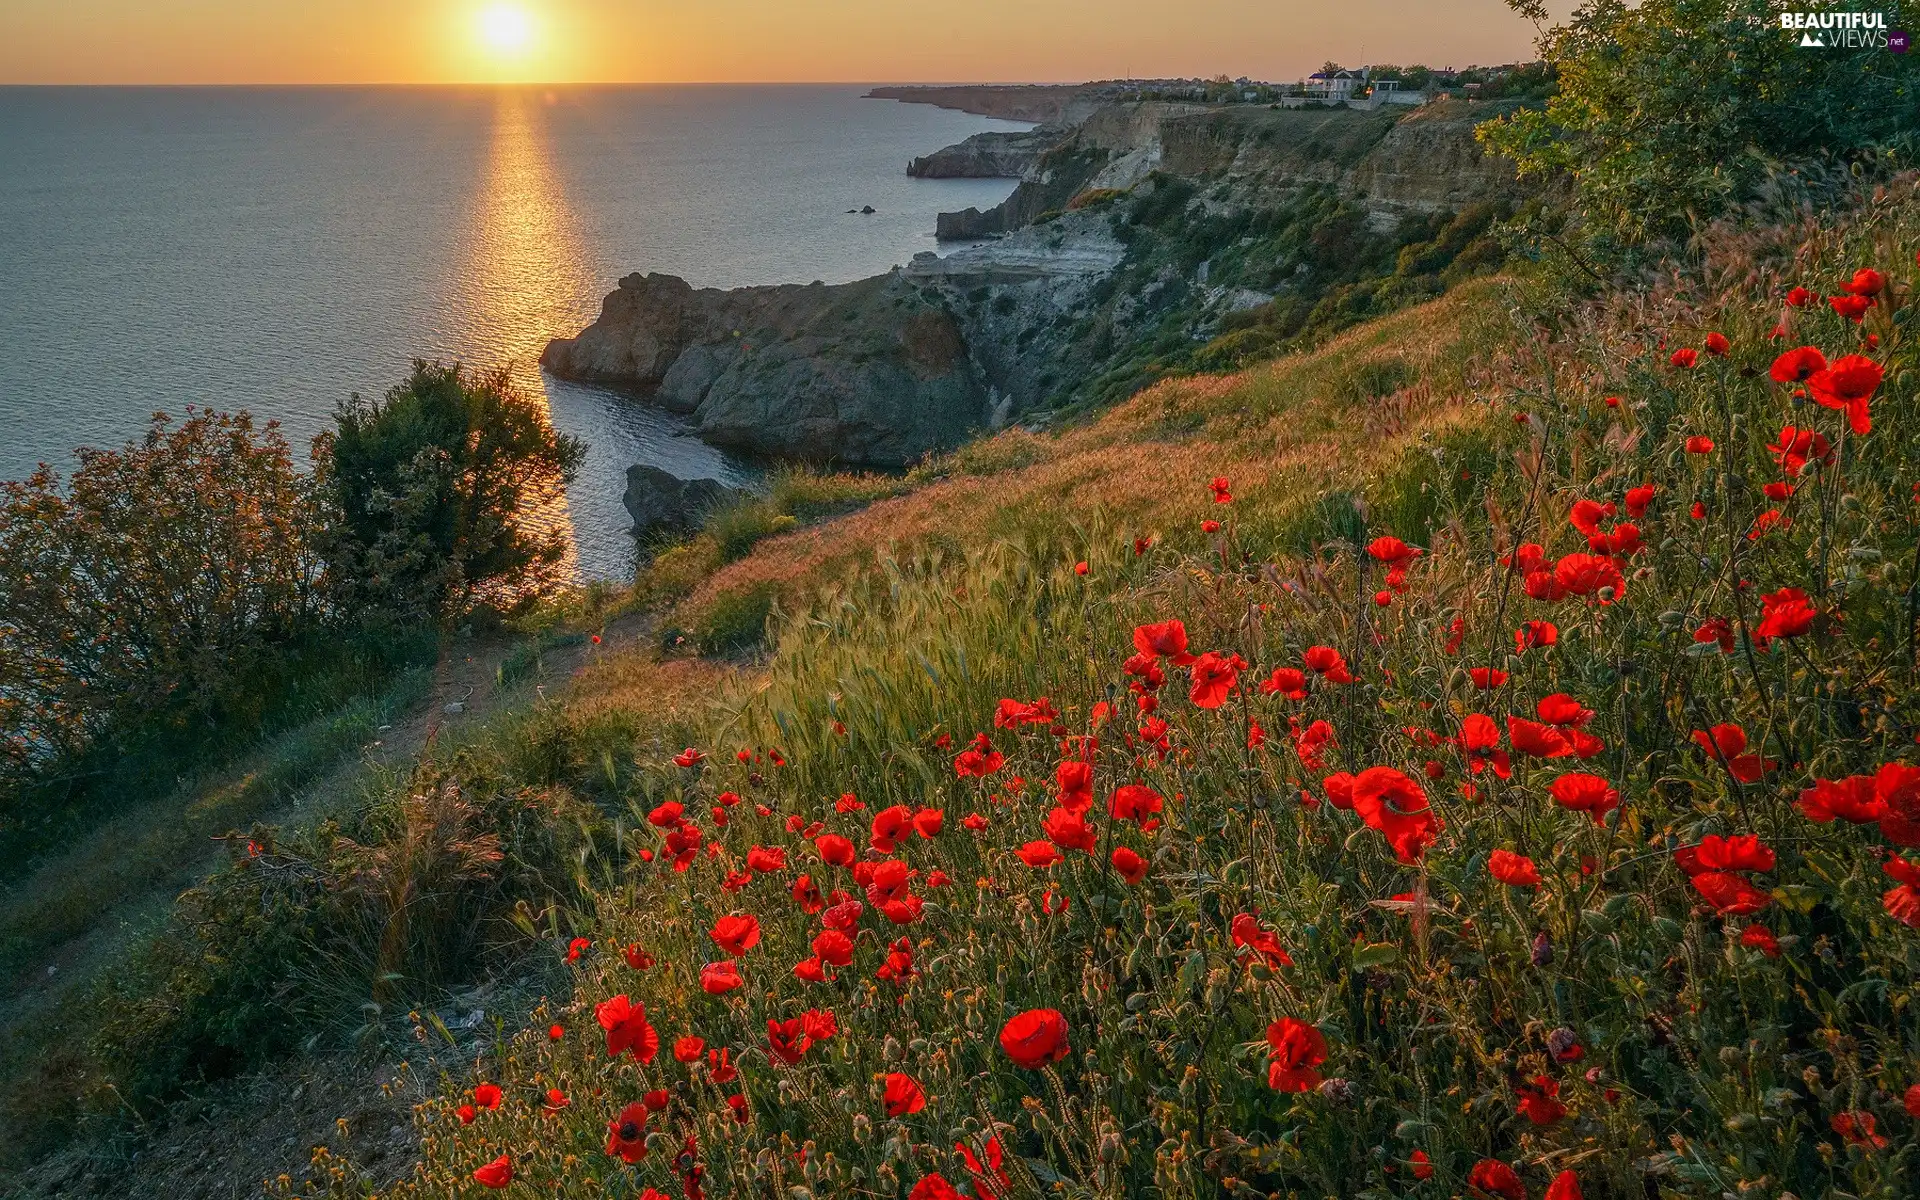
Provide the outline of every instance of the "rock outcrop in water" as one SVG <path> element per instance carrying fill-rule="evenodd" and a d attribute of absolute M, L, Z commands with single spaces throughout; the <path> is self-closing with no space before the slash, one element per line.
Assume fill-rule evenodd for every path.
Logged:
<path fill-rule="evenodd" d="M 897 466 L 957 442 L 988 418 L 988 392 L 970 358 L 959 322 L 938 296 L 895 273 L 841 286 L 796 285 L 734 289 L 696 289 L 670 274 L 628 275 L 604 302 L 600 318 L 575 338 L 555 339 L 541 356 L 542 365 L 558 376 L 613 385 L 691 418 L 703 440 L 747 453 L 855 465 Z"/>
<path fill-rule="evenodd" d="M 710 478 L 683 480 L 659 468 L 640 464 L 628 467 L 622 503 L 634 523 L 631 532 L 639 539 L 662 533 L 684 533 L 697 529 L 708 513 L 744 493 Z"/>

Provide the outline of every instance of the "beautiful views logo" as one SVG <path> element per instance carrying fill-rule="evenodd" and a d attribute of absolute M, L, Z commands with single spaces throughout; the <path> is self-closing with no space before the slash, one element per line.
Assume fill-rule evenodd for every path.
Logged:
<path fill-rule="evenodd" d="M 1905 53 L 1909 43 L 1907 32 L 1900 30 L 1889 30 L 1885 14 L 1881 12 L 1788 12 L 1781 14 L 1781 28 L 1799 34 L 1799 46 L 1803 48 L 1824 49 L 1889 49 L 1896 53 Z"/>

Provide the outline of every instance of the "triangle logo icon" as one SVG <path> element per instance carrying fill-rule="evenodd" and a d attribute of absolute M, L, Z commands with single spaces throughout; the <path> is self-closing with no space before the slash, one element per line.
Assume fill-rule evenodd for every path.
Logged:
<path fill-rule="evenodd" d="M 1799 45 L 1803 48 L 1824 48 L 1824 43 L 1821 38 L 1811 31 L 1803 33 L 1803 37 Z"/>

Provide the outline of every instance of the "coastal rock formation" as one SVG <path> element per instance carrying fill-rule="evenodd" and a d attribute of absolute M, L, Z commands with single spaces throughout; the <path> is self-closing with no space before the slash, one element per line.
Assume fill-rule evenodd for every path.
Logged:
<path fill-rule="evenodd" d="M 953 446 L 988 419 L 990 397 L 971 360 L 960 324 L 938 296 L 895 273 L 841 286 L 799 285 L 722 290 L 696 289 L 670 274 L 628 275 L 604 302 L 600 318 L 577 336 L 548 343 L 541 364 L 559 377 L 611 384 L 691 417 L 705 441 L 750 453 L 853 465 L 900 466 L 932 450 Z"/>
<path fill-rule="evenodd" d="M 946 147 L 930 155 L 913 159 L 906 171 L 911 178 L 1026 178 L 1035 168 L 1044 154 L 1064 140 L 1070 131 L 1057 126 L 1041 126 L 1029 131 L 1011 132 L 990 131 L 974 135 L 955 145 Z"/>
<path fill-rule="evenodd" d="M 1518 188 L 1506 163 L 1483 156 L 1472 131 L 1493 107 L 1448 101 L 1410 110 L 1307 109 L 1131 100 L 1098 106 L 1026 163 L 1039 136 L 984 134 L 917 162 L 924 174 L 1021 170 L 1021 182 L 1001 206 L 940 215 L 938 237 L 982 243 L 851 284 L 698 290 L 672 275 L 628 275 L 586 331 L 550 343 L 541 362 L 558 376 L 607 383 L 690 418 L 706 441 L 757 455 L 890 468 L 1055 406 L 1116 400 L 1187 362 L 1230 365 L 1286 341 L 1311 321 L 1328 328 L 1331 296 L 1351 318 L 1437 291 L 1498 260 L 1498 247 L 1482 234 Z M 1021 113 L 1044 92 L 1063 112 L 1090 92 L 1003 88 Z M 962 89 L 972 106 L 983 89 Z"/>
<path fill-rule="evenodd" d="M 683 480 L 661 469 L 637 463 L 627 469 L 623 505 L 634 522 L 632 533 L 642 538 L 655 533 L 688 532 L 697 529 L 709 512 L 744 493 L 710 478 Z"/>

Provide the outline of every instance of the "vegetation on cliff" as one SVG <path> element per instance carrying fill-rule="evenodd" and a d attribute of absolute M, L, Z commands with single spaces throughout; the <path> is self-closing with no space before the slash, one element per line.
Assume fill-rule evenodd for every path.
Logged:
<path fill-rule="evenodd" d="M 1908 1194 L 1919 1096 L 1911 984 L 1920 956 L 1912 679 L 1916 373 L 1910 357 L 1920 198 L 1909 177 L 1857 210 L 1783 232 L 1713 229 L 1700 269 L 1576 308 L 1492 281 L 1242 376 L 1163 383 L 1056 448 L 1010 434 L 948 463 L 946 477 L 852 519 L 901 538 L 899 553 L 780 624 L 776 652 L 667 744 L 560 774 L 602 810 L 580 904 L 551 913 L 550 952 L 572 982 L 421 1109 L 424 1164 L 394 1195 L 515 1187 L 559 1194 L 1383 1195 Z M 1331 386 L 1385 355 L 1409 373 L 1372 396 Z M 731 570 L 806 544 L 805 532 L 775 537 Z M 322 1158 L 342 1195 L 360 1186 L 349 1161 Z"/>

